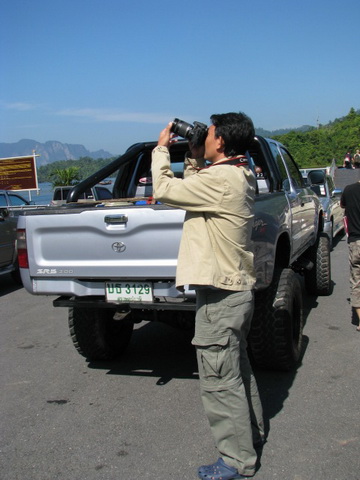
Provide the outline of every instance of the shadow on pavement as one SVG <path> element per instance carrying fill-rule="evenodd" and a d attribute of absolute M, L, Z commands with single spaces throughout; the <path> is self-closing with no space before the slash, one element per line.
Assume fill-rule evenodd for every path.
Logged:
<path fill-rule="evenodd" d="M 106 370 L 108 375 L 154 377 L 157 385 L 163 386 L 175 378 L 191 379 L 198 380 L 198 374 L 195 350 L 191 344 L 192 332 L 180 331 L 164 324 L 153 322 L 149 322 L 134 330 L 133 336 L 129 346 L 121 360 L 109 362 L 89 362 L 89 368 Z M 287 372 L 269 371 L 254 369 L 264 410 L 264 417 L 267 434 L 270 429 L 270 419 L 276 416 L 281 411 L 297 373 L 297 369 Z M 308 343 L 307 337 L 304 343 Z"/>
<path fill-rule="evenodd" d="M 191 344 L 192 332 L 179 330 L 158 322 L 150 322 L 142 324 L 134 330 L 130 344 L 121 359 L 117 361 L 107 362 L 89 362 L 89 368 L 102 369 L 108 370 L 107 374 L 118 375 L 127 375 L 157 378 L 156 385 L 164 385 L 174 378 L 198 379 L 196 356 L 194 347 Z"/>
<path fill-rule="evenodd" d="M 22 288 L 23 288 L 22 285 L 21 285 L 14 280 L 11 274 L 7 274 L 3 275 L 0 275 L 0 297 L 6 295 Z"/>

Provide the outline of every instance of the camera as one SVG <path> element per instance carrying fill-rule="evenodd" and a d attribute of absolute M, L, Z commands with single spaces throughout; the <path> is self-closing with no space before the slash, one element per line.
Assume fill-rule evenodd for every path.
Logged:
<path fill-rule="evenodd" d="M 207 125 L 200 122 L 193 121 L 193 125 L 186 122 L 175 117 L 170 131 L 190 141 L 194 147 L 198 147 L 204 145 L 207 135 L 208 129 Z"/>

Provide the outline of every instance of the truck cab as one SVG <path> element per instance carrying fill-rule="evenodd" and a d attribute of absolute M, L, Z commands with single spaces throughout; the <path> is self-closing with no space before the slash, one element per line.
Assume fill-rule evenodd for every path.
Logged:
<path fill-rule="evenodd" d="M 103 186 L 94 186 L 81 193 L 79 197 L 78 202 L 91 202 L 101 200 L 107 200 L 112 198 L 112 195 L 109 189 Z M 68 196 L 73 186 L 59 186 L 54 188 L 53 198 L 50 204 L 54 206 L 64 205 L 67 201 Z"/>

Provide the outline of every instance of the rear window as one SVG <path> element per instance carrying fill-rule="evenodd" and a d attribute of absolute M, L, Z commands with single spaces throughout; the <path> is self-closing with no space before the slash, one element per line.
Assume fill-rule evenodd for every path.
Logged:
<path fill-rule="evenodd" d="M 103 187 L 96 187 L 97 195 L 99 200 L 101 200 L 112 199 L 112 195 L 110 191 L 107 188 Z"/>
<path fill-rule="evenodd" d="M 11 205 L 16 206 L 28 205 L 29 201 L 28 203 L 25 199 L 18 195 L 9 194 L 9 200 Z"/>
<path fill-rule="evenodd" d="M 4 194 L 0 194 L 0 207 L 6 207 L 7 205 L 7 203 L 6 198 Z"/>
<path fill-rule="evenodd" d="M 64 201 L 67 200 L 68 195 L 72 187 L 66 187 L 62 188 L 59 188 L 55 190 L 53 200 L 57 201 L 62 200 Z M 85 193 L 80 194 L 79 199 L 94 199 L 91 189 L 87 189 Z"/>
<path fill-rule="evenodd" d="M 59 188 L 55 190 L 54 195 L 54 200 L 66 200 L 68 194 L 70 190 L 70 188 Z"/>

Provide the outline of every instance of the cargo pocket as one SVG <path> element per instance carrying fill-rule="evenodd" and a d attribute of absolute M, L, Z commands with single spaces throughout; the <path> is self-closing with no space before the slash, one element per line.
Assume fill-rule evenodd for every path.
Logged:
<path fill-rule="evenodd" d="M 194 337 L 192 343 L 196 348 L 199 372 L 199 376 L 201 385 L 205 390 L 212 391 L 221 390 L 225 388 L 233 376 L 232 360 L 229 345 L 230 340 L 229 336 L 228 336 L 206 338 L 200 337 Z"/>
<path fill-rule="evenodd" d="M 247 290 L 249 291 L 245 291 L 235 292 L 227 296 L 224 301 L 227 306 L 232 307 L 236 307 L 240 305 L 244 305 L 245 309 L 247 306 L 247 304 L 251 303 L 253 298 L 253 294 L 251 290 Z"/>

